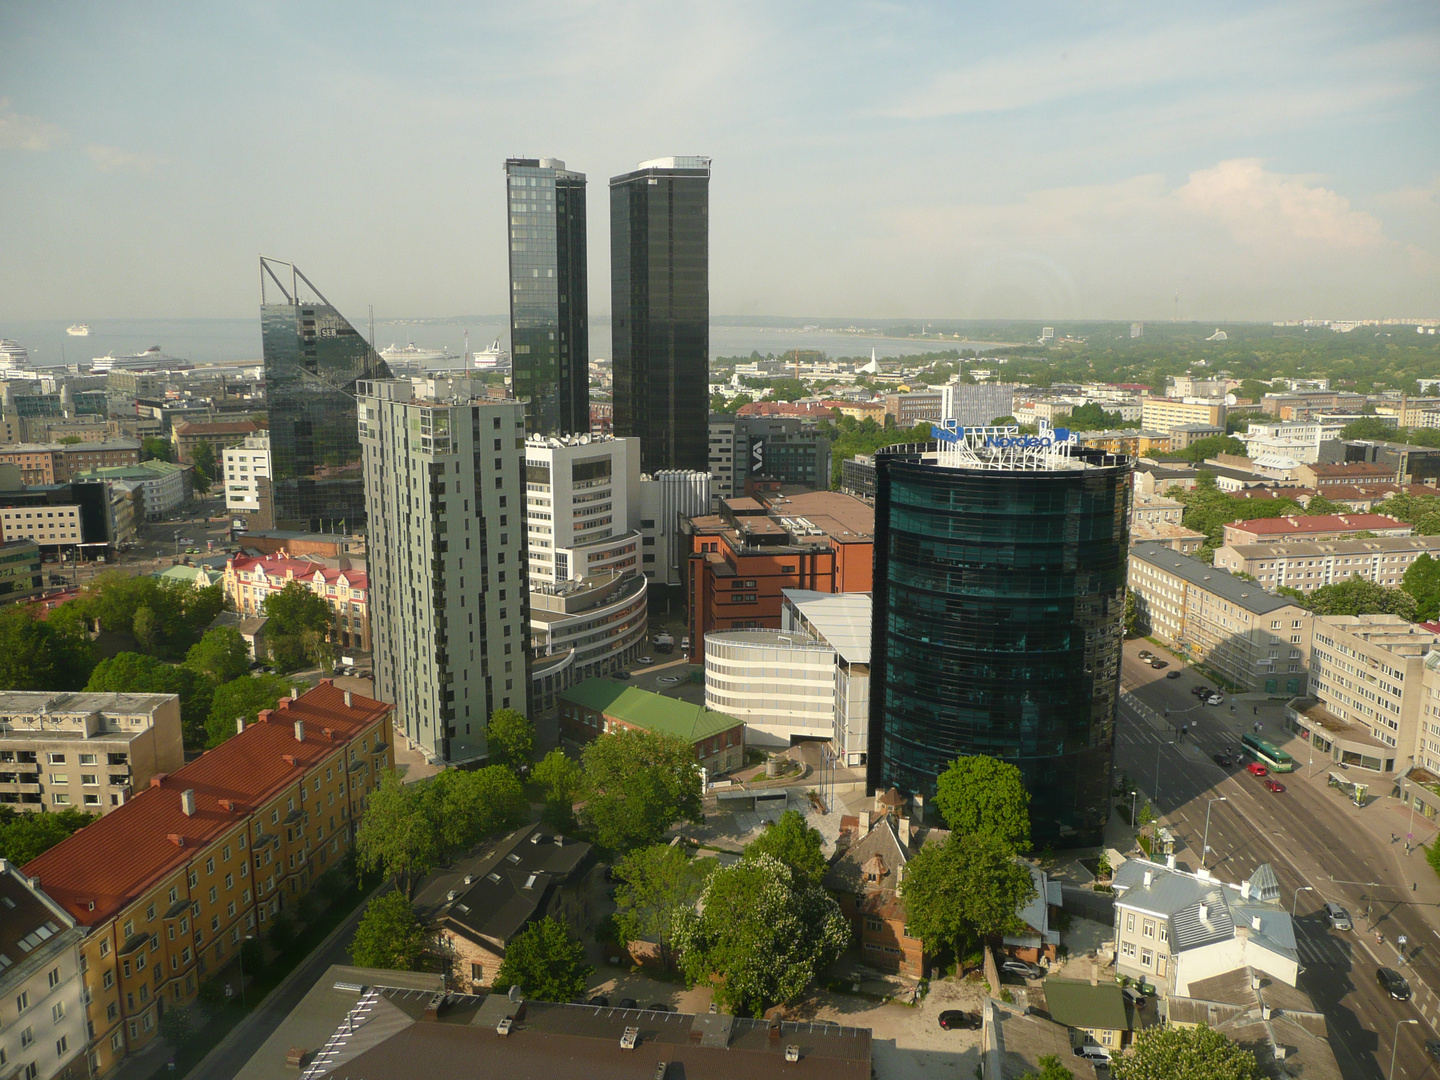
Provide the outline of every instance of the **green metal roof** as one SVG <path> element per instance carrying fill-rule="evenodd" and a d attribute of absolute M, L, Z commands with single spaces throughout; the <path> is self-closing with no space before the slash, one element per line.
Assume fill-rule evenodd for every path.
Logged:
<path fill-rule="evenodd" d="M 1126 1031 L 1129 1026 L 1124 1000 L 1119 986 L 1113 983 L 1092 986 L 1089 982 L 1051 978 L 1044 982 L 1044 991 L 1049 1013 L 1056 1022 L 1072 1028 Z"/>
<path fill-rule="evenodd" d="M 647 691 L 608 678 L 596 677 L 588 679 L 561 693 L 560 699 L 600 712 L 606 716 L 652 731 L 679 737 L 692 745 L 740 725 L 742 721 L 732 716 L 708 710 L 703 706 Z"/>

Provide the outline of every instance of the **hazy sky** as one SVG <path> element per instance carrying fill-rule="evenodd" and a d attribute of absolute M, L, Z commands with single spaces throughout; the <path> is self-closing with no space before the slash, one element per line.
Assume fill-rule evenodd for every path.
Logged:
<path fill-rule="evenodd" d="M 0 0 L 0 337 L 7 319 L 250 315 L 258 303 L 258 253 L 294 261 L 352 318 L 373 302 L 378 318 L 507 311 L 503 158 L 554 155 L 589 175 L 590 310 L 609 312 L 608 179 L 647 157 L 711 155 L 711 284 L 713 313 L 881 317 L 1170 318 L 1222 319 L 1440 315 L 1440 5 L 1431 0 L 1361 3 L 942 3 L 628 2 L 426 3 L 80 2 Z"/>

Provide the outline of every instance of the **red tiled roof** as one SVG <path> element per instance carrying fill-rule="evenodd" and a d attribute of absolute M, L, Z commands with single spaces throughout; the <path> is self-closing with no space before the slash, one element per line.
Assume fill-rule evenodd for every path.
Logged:
<path fill-rule="evenodd" d="M 342 576 L 350 588 L 363 590 L 368 588 L 368 574 L 359 568 L 340 570 L 302 559 L 291 558 L 285 555 L 266 556 L 257 558 L 244 555 L 235 555 L 228 561 L 237 573 L 251 573 L 262 569 L 267 577 L 281 579 L 292 577 L 297 580 L 314 581 L 317 574 L 327 583 L 336 584 Z"/>
<path fill-rule="evenodd" d="M 23 868 L 28 875 L 40 878 L 43 890 L 85 926 L 94 926 L 120 911 L 145 891 L 286 786 L 390 711 L 393 706 L 355 694 L 350 708 L 344 706 L 344 692 L 325 680 L 294 701 L 285 698 L 265 722 L 255 723 L 175 773 L 152 778 L 150 787 L 46 852 Z M 195 791 L 196 813 L 187 816 L 181 808 L 181 792 Z M 295 741 L 294 721 L 304 720 L 304 742 Z M 221 806 L 222 799 L 235 802 L 234 810 Z M 183 838 L 181 847 L 170 836 Z"/>
<path fill-rule="evenodd" d="M 1359 513 L 1338 515 L 1311 515 L 1242 520 L 1231 523 L 1234 528 L 1258 535 L 1281 535 L 1291 533 L 1361 530 L 1384 530 L 1405 529 L 1409 527 L 1405 523 L 1384 515 Z"/>

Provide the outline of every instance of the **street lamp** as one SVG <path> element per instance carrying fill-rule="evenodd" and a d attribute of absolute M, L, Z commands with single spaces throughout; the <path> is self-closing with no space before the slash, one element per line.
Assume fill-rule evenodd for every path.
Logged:
<path fill-rule="evenodd" d="M 1213 799 L 1208 800 L 1207 807 L 1206 821 L 1202 846 L 1202 867 L 1204 867 L 1206 862 L 1206 856 L 1209 850 L 1208 843 L 1208 832 L 1210 821 L 1210 813 L 1215 802 L 1228 801 L 1228 797 L 1218 797 Z"/>
<path fill-rule="evenodd" d="M 243 966 L 243 955 L 244 943 L 254 939 L 254 935 L 246 934 L 243 939 L 239 951 L 240 987 L 242 1002 L 242 1009 L 246 1007 L 245 994 L 245 980 Z"/>
<path fill-rule="evenodd" d="M 1313 887 L 1307 886 L 1302 886 L 1296 889 L 1292 903 L 1292 920 L 1294 919 L 1298 903 L 1298 893 L 1301 891 L 1314 891 Z"/>
<path fill-rule="evenodd" d="M 1392 1058 L 1389 1071 L 1387 1075 L 1392 1080 L 1394 1075 L 1396 1052 L 1398 1049 L 1398 1030 L 1401 1025 L 1406 1024 L 1418 1024 L 1419 1020 L 1413 1018 L 1399 1020 L 1395 1026 L 1394 1039 L 1392 1043 Z"/>
<path fill-rule="evenodd" d="M 1131 812 L 1130 823 L 1133 830 L 1136 826 L 1136 799 L 1139 791 L 1132 791 L 1132 814 Z"/>

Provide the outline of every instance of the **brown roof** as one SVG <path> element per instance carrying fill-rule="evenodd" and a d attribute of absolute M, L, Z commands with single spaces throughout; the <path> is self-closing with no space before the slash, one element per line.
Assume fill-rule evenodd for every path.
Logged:
<path fill-rule="evenodd" d="M 261 429 L 252 421 L 238 421 L 236 422 L 183 422 L 175 425 L 175 432 L 181 436 L 194 435 L 221 435 L 253 433 Z"/>
<path fill-rule="evenodd" d="M 355 694 L 347 709 L 342 692 L 328 679 L 295 700 L 284 699 L 266 722 L 255 723 L 175 773 L 153 777 L 150 787 L 38 857 L 24 868 L 28 875 L 41 878 L 43 890 L 84 926 L 94 926 L 119 912 L 162 877 L 188 861 L 197 850 L 236 826 L 248 813 L 388 713 L 393 706 Z M 195 791 L 196 813 L 186 816 L 181 805 L 181 792 Z M 304 720 L 304 742 L 295 740 L 294 722 Z M 233 809 L 221 805 L 222 800 L 234 803 Z"/>
<path fill-rule="evenodd" d="M 1375 476 L 1393 476 L 1396 468 L 1379 463 L 1356 462 L 1354 463 L 1334 463 L 1330 464 L 1320 463 L 1311 464 L 1306 467 L 1317 477 L 1352 477 Z"/>
<path fill-rule="evenodd" d="M 12 864 L 4 863 L 5 869 L 0 869 L 0 974 L 14 965 L 23 964 L 28 955 L 43 942 L 63 933 L 73 925 L 63 914 L 54 910 L 44 898 L 26 885 Z"/>
<path fill-rule="evenodd" d="M 1279 535 L 1318 532 L 1410 529 L 1406 523 L 1384 515 L 1368 513 L 1349 514 L 1309 515 L 1254 519 L 1232 522 L 1227 527 L 1257 535 Z"/>
<path fill-rule="evenodd" d="M 817 491 L 766 500 L 772 516 L 787 518 L 805 517 L 832 538 L 840 542 L 869 541 L 873 539 L 875 524 L 875 511 L 873 505 L 851 495 L 829 491 Z"/>

